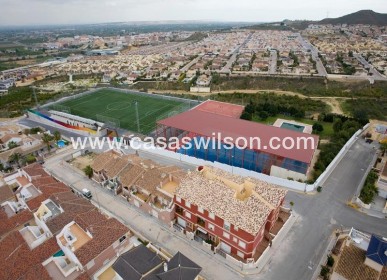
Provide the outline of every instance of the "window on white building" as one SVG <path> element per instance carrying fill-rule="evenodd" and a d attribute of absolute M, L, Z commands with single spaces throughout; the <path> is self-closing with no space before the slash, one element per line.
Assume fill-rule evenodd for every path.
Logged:
<path fill-rule="evenodd" d="M 224 227 L 223 225 L 224 229 L 227 229 L 225 230 L 230 231 L 230 223 L 229 223 L 225 221 L 224 222 Z"/>
<path fill-rule="evenodd" d="M 180 203 L 181 203 L 181 198 L 176 196 L 176 201 Z"/>
<path fill-rule="evenodd" d="M 187 208 L 190 208 L 191 206 L 191 204 L 187 201 L 186 200 L 185 204 Z"/>
<path fill-rule="evenodd" d="M 230 234 L 224 231 L 223 233 L 223 237 L 227 238 L 228 240 L 230 238 Z"/>
<path fill-rule="evenodd" d="M 239 240 L 235 237 L 233 237 L 233 242 L 237 243 L 238 241 Z"/>
<path fill-rule="evenodd" d="M 198 207 L 198 212 L 203 214 L 204 213 L 204 209 L 200 207 Z"/>
<path fill-rule="evenodd" d="M 209 218 L 214 220 L 215 218 L 215 214 L 211 213 L 209 213 Z"/>
<path fill-rule="evenodd" d="M 187 212 L 186 211 L 185 216 L 190 219 L 191 217 L 191 213 Z"/>

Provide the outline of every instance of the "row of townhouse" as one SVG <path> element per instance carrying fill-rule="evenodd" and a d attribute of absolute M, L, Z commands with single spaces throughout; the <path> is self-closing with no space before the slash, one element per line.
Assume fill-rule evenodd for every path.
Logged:
<path fill-rule="evenodd" d="M 185 171 L 173 166 L 161 166 L 150 160 L 142 158 L 136 155 L 126 155 L 118 151 L 111 150 L 97 156 L 94 160 L 92 167 L 94 172 L 93 179 L 116 194 L 125 198 L 128 202 L 155 217 L 202 244 L 204 242 L 211 245 L 211 250 L 224 256 L 228 254 L 245 262 L 252 260 L 256 261 L 278 233 L 291 214 L 282 207 L 286 191 L 274 185 L 254 179 L 237 176 L 213 167 L 199 167 L 194 171 Z"/>
<path fill-rule="evenodd" d="M 0 186 L 0 199 L 2 207 L 0 211 L 0 259 L 2 266 L 0 273 L 0 279 L 89 279 L 109 262 L 114 260 L 131 246 L 130 238 L 132 234 L 127 227 L 114 218 L 109 217 L 102 213 L 86 199 L 74 192 L 70 188 L 49 175 L 40 164 L 32 164 L 4 178 L 6 185 Z"/>
<path fill-rule="evenodd" d="M 93 179 L 103 187 L 111 190 L 114 194 L 119 195 L 126 199 L 129 203 L 152 215 L 170 226 L 174 218 L 174 211 L 173 196 L 174 192 L 185 172 L 179 168 L 174 166 L 163 166 L 156 163 L 151 160 L 143 159 L 136 155 L 125 155 L 119 151 L 111 150 L 110 151 L 100 154 L 95 158 L 91 166 L 93 170 Z"/>

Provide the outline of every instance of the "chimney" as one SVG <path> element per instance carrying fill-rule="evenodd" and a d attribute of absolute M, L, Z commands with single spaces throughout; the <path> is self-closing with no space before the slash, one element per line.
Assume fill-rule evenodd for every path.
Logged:
<path fill-rule="evenodd" d="M 163 266 L 164 268 L 164 272 L 167 272 L 168 270 L 168 264 L 165 262 Z"/>

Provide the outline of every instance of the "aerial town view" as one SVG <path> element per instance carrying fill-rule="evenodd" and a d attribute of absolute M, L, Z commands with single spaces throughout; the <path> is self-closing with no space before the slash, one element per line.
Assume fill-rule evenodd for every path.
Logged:
<path fill-rule="evenodd" d="M 0 35 L 0 238 L 0 280 L 239 280 L 387 280 L 387 8 L 385 0 L 332 1 L 275 1 L 268 3 L 250 0 L 232 1 L 208 0 L 113 0 L 1 0 Z"/>

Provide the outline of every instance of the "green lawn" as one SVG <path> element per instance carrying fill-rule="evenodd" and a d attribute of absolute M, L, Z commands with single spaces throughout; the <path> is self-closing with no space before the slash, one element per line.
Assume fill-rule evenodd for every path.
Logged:
<path fill-rule="evenodd" d="M 254 116 L 253 117 L 253 121 L 270 125 L 273 125 L 276 120 L 279 119 L 291 120 L 307 124 L 313 125 L 316 121 L 310 119 L 304 118 L 296 118 L 283 115 L 278 115 L 274 117 L 269 117 L 265 120 L 264 121 L 259 118 L 260 117 Z M 318 122 L 323 125 L 324 129 L 320 134 L 317 134 L 323 139 L 327 139 L 331 136 L 333 135 L 333 125 L 332 123 L 322 122 Z"/>
<path fill-rule="evenodd" d="M 118 120 L 120 127 L 128 130 L 147 134 L 155 129 L 155 124 L 158 119 L 167 117 L 172 114 L 189 109 L 189 103 L 178 100 L 171 100 L 155 96 L 144 94 L 129 93 L 108 89 L 101 89 L 96 92 L 76 98 L 65 101 L 51 106 L 50 109 L 65 111 L 68 110 L 69 113 L 83 117 L 99 121 L 110 121 L 114 123 Z M 140 126 L 140 130 L 138 132 L 136 118 L 135 101 L 138 101 L 138 111 Z"/>

